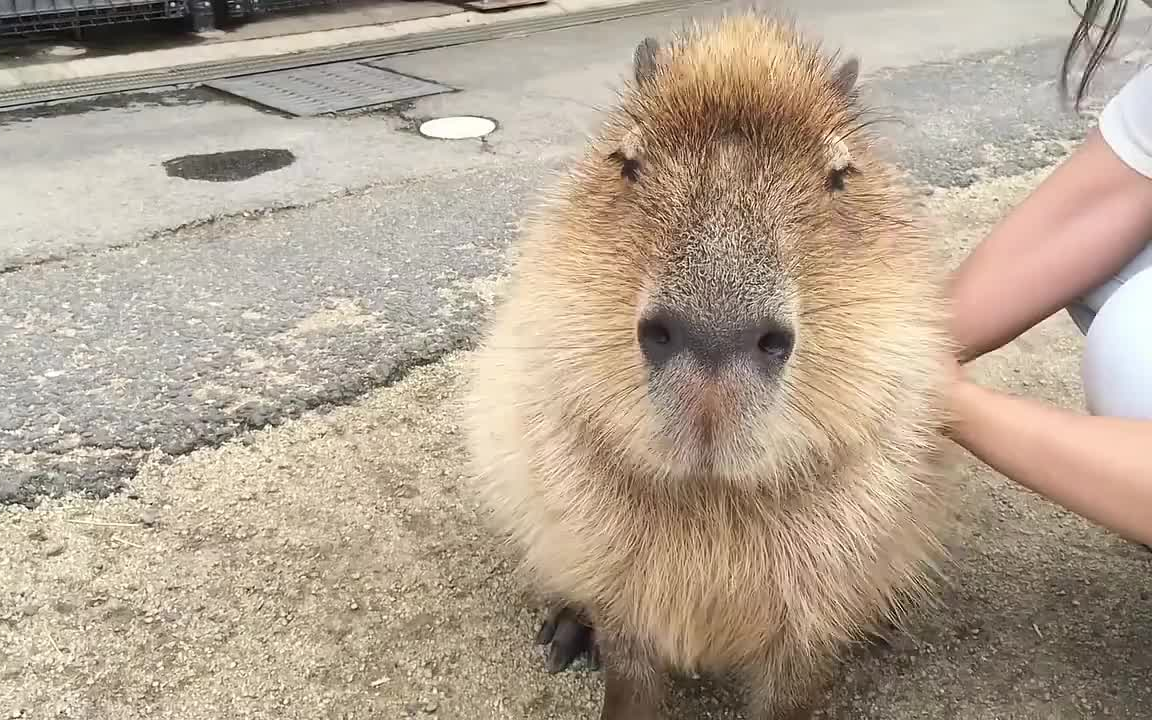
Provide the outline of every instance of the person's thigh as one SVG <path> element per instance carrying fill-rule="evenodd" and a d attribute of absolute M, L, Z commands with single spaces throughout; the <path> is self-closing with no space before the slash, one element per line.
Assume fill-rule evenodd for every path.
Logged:
<path fill-rule="evenodd" d="M 1111 292 L 1096 311 L 1087 330 L 1081 369 L 1087 410 L 1094 415 L 1152 420 L 1152 268 L 1145 268 L 1134 273 Z"/>

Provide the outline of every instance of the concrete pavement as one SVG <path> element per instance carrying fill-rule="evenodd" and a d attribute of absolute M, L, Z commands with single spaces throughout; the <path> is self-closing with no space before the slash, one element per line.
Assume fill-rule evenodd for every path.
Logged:
<path fill-rule="evenodd" d="M 0 347 L 0 495 L 21 502 L 42 491 L 82 490 L 102 494 L 121 485 L 145 452 L 158 447 L 173 456 L 324 404 L 342 403 L 470 340 L 476 324 L 469 287 L 499 272 L 519 213 L 596 125 L 597 107 L 609 101 L 637 36 L 684 22 L 691 11 L 388 58 L 390 68 L 461 89 L 398 109 L 336 118 L 285 118 L 203 90 L 174 91 L 57 105 L 0 116 L 1 195 L 10 211 L 0 216 L 0 268 L 6 268 L 0 323 L 16 340 Z M 894 155 L 925 187 L 960 187 L 984 177 L 1010 176 L 1050 163 L 1091 120 L 1061 112 L 1052 86 L 1069 18 L 1045 0 L 998 12 L 1002 22 L 976 33 L 994 3 L 987 0 L 959 11 L 902 0 L 877 1 L 871 11 L 844 0 L 820 0 L 800 17 L 863 58 L 869 98 L 900 121 L 886 126 Z M 287 149 L 297 160 L 287 168 L 234 183 L 195 182 L 167 176 L 163 161 L 187 155 L 249 148 Z M 412 131 L 421 118 L 452 113 L 483 114 L 499 120 L 501 129 L 482 142 L 431 142 Z M 1109 94 L 1135 67 L 1117 63 L 1101 73 L 1097 92 Z M 292 330 L 332 316 L 351 317 L 304 333 Z"/>
<path fill-rule="evenodd" d="M 461 488 L 456 402 L 466 349 L 501 278 L 518 214 L 581 144 L 641 35 L 682 22 L 687 12 L 389 58 L 389 67 L 461 89 L 390 112 L 329 119 L 287 119 L 197 90 L 166 91 L 0 115 L 0 196 L 11 210 L 0 217 L 0 502 L 0 710 L 31 718 L 586 718 L 599 689 L 596 675 L 545 676 L 527 645 L 535 617 L 514 595 L 507 569 Z M 852 664 L 827 713 L 838 719 L 1146 718 L 1149 711 L 1148 555 L 1051 508 L 975 465 L 963 473 L 965 503 L 957 508 L 955 582 L 940 611 L 923 615 L 915 641 Z M 822 0 L 804 5 L 800 16 L 863 57 L 867 97 L 905 121 L 884 127 L 892 152 L 923 190 L 956 257 L 1029 189 L 1091 122 L 1060 112 L 1052 83 L 1073 19 L 1062 2 L 968 3 L 963 8 L 909 0 Z M 1079 404 L 1075 332 L 1059 316 L 981 366 L 988 381 L 1072 406 Z M 166 176 L 162 162 L 188 153 L 285 147 L 298 158 L 290 167 L 237 183 L 195 183 Z M 411 132 L 420 118 L 460 111 L 493 116 L 502 126 L 485 143 L 438 143 Z M 683 717 L 737 718 L 720 699 L 688 689 Z M 1107 96 L 1136 68 L 1132 63 L 1107 66 L 1095 92 Z"/>

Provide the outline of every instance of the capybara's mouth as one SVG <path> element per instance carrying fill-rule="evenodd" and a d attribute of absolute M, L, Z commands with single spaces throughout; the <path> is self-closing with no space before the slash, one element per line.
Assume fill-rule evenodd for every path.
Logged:
<path fill-rule="evenodd" d="M 676 464 L 684 464 L 703 469 L 711 468 L 736 429 L 728 418 L 727 410 L 709 402 L 690 408 L 684 408 L 679 415 L 666 418 L 662 424 L 661 431 L 665 452 L 669 454 Z"/>

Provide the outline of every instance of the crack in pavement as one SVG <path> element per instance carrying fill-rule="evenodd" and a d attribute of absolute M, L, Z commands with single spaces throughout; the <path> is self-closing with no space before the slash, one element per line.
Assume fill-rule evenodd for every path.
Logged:
<path fill-rule="evenodd" d="M 40 267 L 65 264 L 82 259 L 91 259 L 107 254 L 166 241 L 180 241 L 181 235 L 190 231 L 208 228 L 219 223 L 237 220 L 255 220 L 280 213 L 308 209 L 366 193 L 400 187 L 423 178 L 414 175 L 401 181 L 387 180 L 367 183 L 332 191 L 328 195 L 303 202 L 282 202 L 262 207 L 219 213 L 156 229 L 143 236 L 124 243 L 109 244 L 96 248 L 72 248 L 64 253 L 51 253 L 41 256 L 23 258 L 15 256 L 0 264 L 0 276 Z"/>

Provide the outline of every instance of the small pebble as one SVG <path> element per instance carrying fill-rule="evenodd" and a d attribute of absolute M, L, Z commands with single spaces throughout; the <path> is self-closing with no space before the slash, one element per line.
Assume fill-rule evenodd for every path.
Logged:
<path fill-rule="evenodd" d="M 64 551 L 65 547 L 63 543 L 57 541 L 46 545 L 43 551 L 46 558 L 47 557 L 53 557 L 61 555 Z"/>
<path fill-rule="evenodd" d="M 157 523 L 159 519 L 159 510 L 153 507 L 145 507 L 140 514 L 140 522 L 146 527 L 154 527 Z"/>

